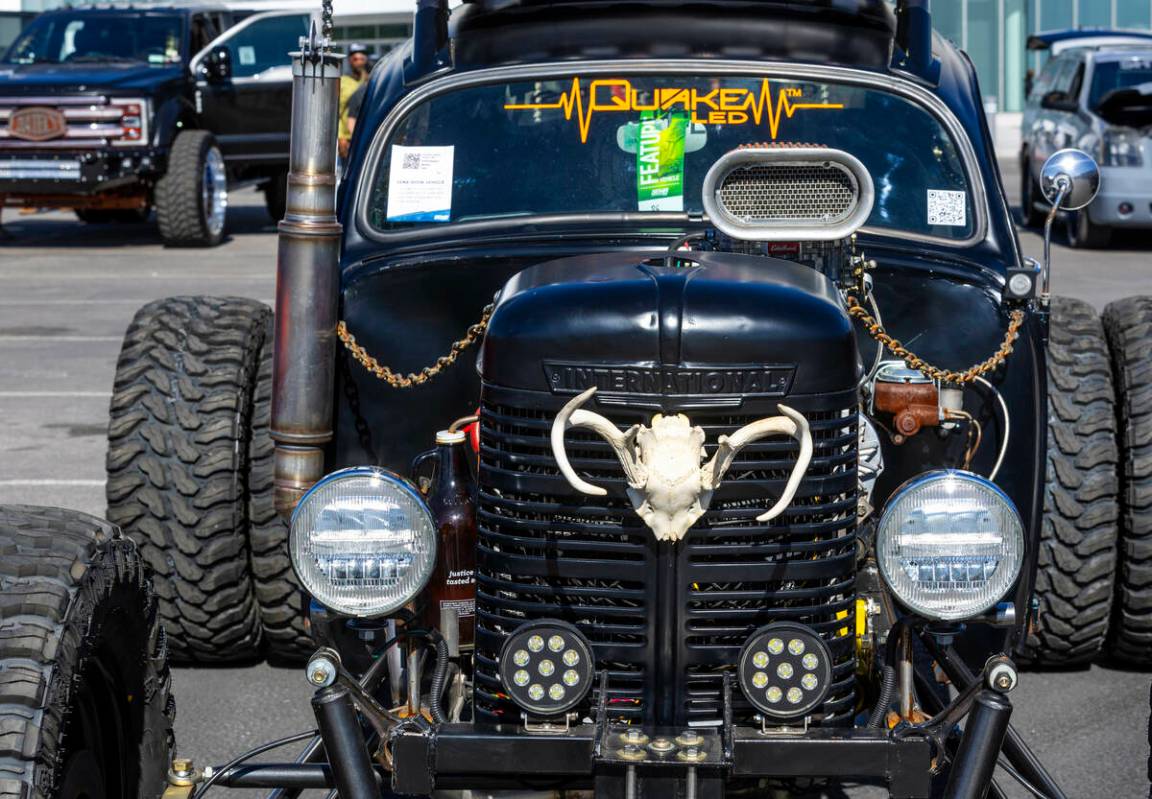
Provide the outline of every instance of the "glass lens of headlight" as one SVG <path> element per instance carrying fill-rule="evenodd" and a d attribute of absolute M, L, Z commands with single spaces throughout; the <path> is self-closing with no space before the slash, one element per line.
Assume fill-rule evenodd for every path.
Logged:
<path fill-rule="evenodd" d="M 431 513 L 415 489 L 398 477 L 378 468 L 353 468 L 327 475 L 303 497 L 294 514 L 291 525 L 290 550 L 293 564 L 304 588 L 320 603 L 337 612 L 358 617 L 378 616 L 394 611 L 418 594 L 429 578 L 435 563 L 437 533 Z"/>
<path fill-rule="evenodd" d="M 1001 600 L 1015 581 L 1022 565 L 1024 542 L 1022 523 L 1013 504 L 994 484 L 972 473 L 957 471 L 930 472 L 905 484 L 891 498 L 878 523 L 876 549 L 881 572 L 893 593 L 910 609 L 929 619 L 958 620 L 980 615 Z"/>
<path fill-rule="evenodd" d="M 1140 131 L 1111 128 L 1104 132 L 1101 145 L 1103 166 L 1139 167 L 1143 165 L 1142 144 L 1144 137 Z"/>

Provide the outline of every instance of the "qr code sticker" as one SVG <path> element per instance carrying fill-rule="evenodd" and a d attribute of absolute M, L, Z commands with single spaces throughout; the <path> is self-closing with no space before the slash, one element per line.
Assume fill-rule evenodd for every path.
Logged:
<path fill-rule="evenodd" d="M 407 170 L 419 170 L 421 167 L 421 153 L 406 153 L 403 157 L 402 169 Z"/>
<path fill-rule="evenodd" d="M 927 194 L 927 221 L 930 226 L 947 226 L 962 227 L 966 226 L 966 192 L 958 191 L 928 189 Z"/>

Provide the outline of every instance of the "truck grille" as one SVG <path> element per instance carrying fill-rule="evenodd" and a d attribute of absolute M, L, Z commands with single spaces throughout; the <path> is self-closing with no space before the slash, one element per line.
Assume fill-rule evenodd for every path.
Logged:
<path fill-rule="evenodd" d="M 627 502 L 621 468 L 607 444 L 592 434 L 574 430 L 567 438 L 571 464 L 588 479 L 610 490 L 607 498 L 586 497 L 574 491 L 558 473 L 548 441 L 552 419 L 568 398 L 485 386 L 482 408 L 478 514 L 476 709 L 480 720 L 516 719 L 518 711 L 502 699 L 495 660 L 505 636 L 524 620 L 555 617 L 577 625 L 595 646 L 599 668 L 609 670 L 612 715 L 653 724 L 715 724 L 720 720 L 722 674 L 733 671 L 743 642 L 754 629 L 774 621 L 798 621 L 813 627 L 829 644 L 835 659 L 833 692 L 813 722 L 827 724 L 847 722 L 854 712 L 854 605 L 857 433 L 855 392 L 814 398 L 791 397 L 786 402 L 809 418 L 814 442 L 813 461 L 794 502 L 783 515 L 764 525 L 754 520 L 778 497 L 797 457 L 798 445 L 787 438 L 769 439 L 743 450 L 706 513 L 680 544 L 658 543 Z M 706 431 L 710 456 L 717 437 L 777 411 L 774 401 L 746 401 L 736 414 L 731 408 L 695 409 L 686 413 Z M 652 410 L 602 405 L 596 409 L 621 426 L 650 422 Z M 737 720 L 749 721 L 754 711 L 735 690 Z"/>
<path fill-rule="evenodd" d="M 11 96 L 0 98 L 0 151 L 46 151 L 69 149 L 92 149 L 110 146 L 140 146 L 148 143 L 148 124 L 147 101 L 141 98 L 111 98 L 100 96 L 84 96 L 62 97 Z M 65 125 L 60 134 L 45 140 L 33 141 L 14 134 L 11 125 L 14 114 L 32 109 L 43 109 L 63 115 Z"/>

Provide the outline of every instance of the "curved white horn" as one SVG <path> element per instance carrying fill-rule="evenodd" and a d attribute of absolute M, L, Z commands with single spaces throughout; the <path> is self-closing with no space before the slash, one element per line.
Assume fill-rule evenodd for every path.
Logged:
<path fill-rule="evenodd" d="M 576 427 L 584 427 L 592 430 L 602 437 L 611 445 L 622 465 L 629 483 L 634 488 L 642 487 L 644 481 L 641 467 L 636 463 L 632 447 L 640 425 L 635 425 L 626 432 L 621 432 L 611 421 L 596 413 L 580 408 L 596 391 L 596 387 L 592 387 L 573 398 L 563 407 L 554 420 L 551 432 L 551 447 L 561 473 L 574 489 L 595 496 L 605 496 L 607 491 L 580 478 L 570 464 L 565 447 L 564 436 L 567 430 Z"/>
<path fill-rule="evenodd" d="M 808 422 L 804 416 L 787 406 L 779 405 L 777 409 L 790 418 L 795 424 L 795 431 L 791 434 L 800 444 L 800 454 L 783 492 L 777 503 L 762 515 L 757 517 L 757 521 L 766 522 L 778 516 L 788 507 L 795 495 L 811 461 L 813 446 Z"/>
<path fill-rule="evenodd" d="M 741 428 L 730 436 L 721 436 L 716 454 L 702 469 L 702 477 L 706 490 L 716 490 L 739 451 L 744 447 L 760 439 L 774 435 L 788 435 L 800 442 L 800 454 L 782 494 L 778 501 L 766 512 L 757 518 L 758 521 L 768 521 L 782 513 L 792 501 L 811 461 L 813 446 L 808 422 L 803 415 L 785 405 L 779 405 L 778 409 L 783 415 L 758 420 Z"/>

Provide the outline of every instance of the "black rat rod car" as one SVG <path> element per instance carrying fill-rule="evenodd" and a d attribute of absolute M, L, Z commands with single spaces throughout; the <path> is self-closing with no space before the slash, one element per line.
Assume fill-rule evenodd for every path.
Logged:
<path fill-rule="evenodd" d="M 166 796 L 202 796 L 214 786 L 275 788 L 279 798 L 326 786 L 349 798 L 465 790 L 537 796 L 714 797 L 787 791 L 819 779 L 882 782 L 895 797 L 1003 795 L 991 776 L 998 761 L 1043 797 L 1064 795 L 1009 723 L 1017 657 L 1045 665 L 1085 662 L 1107 644 L 1118 657 L 1149 663 L 1147 456 L 1150 417 L 1133 412 L 1148 384 L 1150 298 L 1110 305 L 1103 324 L 1087 304 L 1049 297 L 1047 266 L 1021 258 L 969 60 L 932 32 L 927 2 L 653 2 L 485 0 L 449 12 L 444 0 L 419 0 L 412 41 L 374 71 L 336 207 L 335 126 L 339 61 L 316 30 L 294 62 L 292 162 L 280 242 L 276 312 L 243 298 L 178 297 L 148 304 L 133 321 L 116 371 L 108 460 L 109 523 L 64 512 L 9 508 L 2 517 L 4 790 L 67 797 L 71 786 L 103 781 L 106 796 L 156 795 L 171 744 L 166 649 L 184 661 L 306 658 L 319 730 L 278 740 L 212 770 L 173 759 Z M 1063 151 L 1047 166 L 1041 187 L 1057 212 L 1089 203 L 1099 176 L 1084 153 Z M 252 763 L 253 754 L 307 739 L 295 763 Z"/>

